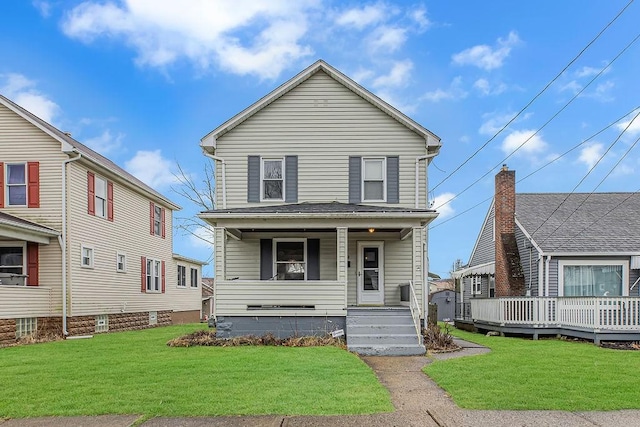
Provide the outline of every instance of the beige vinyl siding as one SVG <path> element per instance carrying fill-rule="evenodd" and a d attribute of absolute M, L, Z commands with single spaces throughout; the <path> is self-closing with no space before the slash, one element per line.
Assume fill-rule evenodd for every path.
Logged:
<path fill-rule="evenodd" d="M 56 299 L 60 301 L 59 292 L 50 287 L 40 286 L 36 287 L 32 286 L 10 286 L 4 285 L 0 287 L 0 319 L 22 318 L 29 317 L 46 317 L 59 315 L 59 311 L 55 311 Z"/>
<path fill-rule="evenodd" d="M 335 201 L 348 202 L 348 182 L 349 156 L 399 156 L 400 206 L 415 207 L 415 157 L 426 154 L 424 139 L 338 83 L 322 72 L 319 72 L 217 140 L 216 154 L 226 160 L 227 208 L 247 206 L 247 155 L 259 155 L 265 157 L 298 156 L 298 200 L 309 202 Z M 424 208 L 425 187 L 424 160 L 421 164 L 421 203 Z M 221 168 L 217 168 L 217 196 L 221 195 Z M 219 198 L 217 207 L 223 207 Z"/>
<path fill-rule="evenodd" d="M 349 238 L 348 249 L 351 266 L 348 270 L 348 305 L 353 306 L 357 305 L 357 261 L 358 257 L 357 248 L 357 242 L 362 241 L 384 241 L 384 284 L 385 288 L 384 303 L 385 306 L 396 306 L 400 304 L 400 295 L 398 286 L 413 280 L 412 253 L 413 241 L 410 235 L 404 240 L 399 240 L 397 233 L 376 233 L 372 234 L 366 233 L 350 233 Z M 421 283 L 415 283 L 417 297 L 421 303 Z"/>
<path fill-rule="evenodd" d="M 172 211 L 166 207 L 165 221 L 166 239 L 150 234 L 150 214 L 149 199 L 123 185 L 113 177 L 103 175 L 95 170 L 91 171 L 113 182 L 114 204 L 114 221 L 110 222 L 105 218 L 89 215 L 87 211 L 87 166 L 81 162 L 70 163 L 69 178 L 69 212 L 68 251 L 70 265 L 69 286 L 71 291 L 70 312 L 71 316 L 164 310 L 199 310 L 201 306 L 200 294 L 188 288 L 177 288 L 177 264 L 172 255 Z M 141 256 L 165 261 L 166 293 L 141 293 Z M 94 248 L 94 269 L 80 267 L 81 244 Z M 126 273 L 116 272 L 116 252 L 126 253 Z"/>
<path fill-rule="evenodd" d="M 8 201 L 5 196 L 5 206 L 2 211 L 60 231 L 62 228 L 62 162 L 68 158 L 60 150 L 60 143 L 25 120 L 4 106 L 0 104 L 0 161 L 7 163 L 39 162 L 40 208 L 34 208 L 7 206 Z M 54 236 L 48 245 L 39 244 L 39 285 L 50 289 L 46 291 L 23 291 L 38 295 L 51 294 L 45 308 L 48 315 L 60 315 L 62 302 L 61 290 L 62 262 L 62 252 L 58 241 Z M 2 297 L 3 301 L 23 307 L 25 315 L 41 315 L 43 308 L 39 306 L 38 300 L 6 300 Z"/>

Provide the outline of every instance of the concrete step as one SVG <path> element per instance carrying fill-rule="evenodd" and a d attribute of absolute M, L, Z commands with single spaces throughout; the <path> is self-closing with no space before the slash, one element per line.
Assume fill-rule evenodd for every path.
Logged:
<path fill-rule="evenodd" d="M 412 324 L 395 324 L 391 325 L 385 324 L 363 324 L 347 325 L 346 331 L 348 335 L 356 334 L 363 335 L 398 334 L 416 334 L 415 326 Z"/>
<path fill-rule="evenodd" d="M 375 356 L 410 356 L 423 355 L 427 352 L 423 345 L 348 345 L 348 350 L 362 355 Z"/>
<path fill-rule="evenodd" d="M 392 307 L 394 308 L 386 307 L 377 307 L 373 308 L 347 308 L 347 316 L 376 315 L 382 315 L 380 316 L 391 315 L 406 314 L 411 315 L 410 308 L 404 308 Z"/>
<path fill-rule="evenodd" d="M 419 345 L 419 338 L 415 332 L 412 334 L 379 335 L 363 334 L 347 334 L 347 341 L 349 345 L 385 345 L 389 346 L 398 345 Z"/>
<path fill-rule="evenodd" d="M 413 325 L 413 319 L 411 316 L 397 315 L 371 316 L 373 315 L 365 316 L 350 316 L 348 315 L 346 319 L 346 326 L 353 325 Z"/>

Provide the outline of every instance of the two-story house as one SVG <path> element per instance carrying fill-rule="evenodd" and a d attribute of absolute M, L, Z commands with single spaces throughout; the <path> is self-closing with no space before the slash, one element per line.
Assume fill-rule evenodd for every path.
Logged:
<path fill-rule="evenodd" d="M 371 354 L 424 354 L 420 332 L 427 296 L 427 226 L 438 214 L 428 207 L 427 167 L 440 148 L 440 138 L 326 63 L 321 59 L 202 138 L 200 147 L 216 164 L 216 209 L 199 215 L 215 229 L 215 268 L 214 313 L 219 337 L 271 333 L 282 336 L 330 333 L 346 329 L 348 346 L 355 351 Z"/>
<path fill-rule="evenodd" d="M 108 331 L 133 329 L 179 322 L 199 320 L 201 303 L 201 262 L 172 254 L 172 215 L 178 206 L 109 160 L 4 97 L 0 96 L 0 344 L 11 343 L 26 335 L 84 335 Z"/>

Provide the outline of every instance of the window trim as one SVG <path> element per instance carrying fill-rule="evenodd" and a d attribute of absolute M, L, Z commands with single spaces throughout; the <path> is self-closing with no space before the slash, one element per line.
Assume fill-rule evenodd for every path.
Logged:
<path fill-rule="evenodd" d="M 23 259 L 22 268 L 22 275 L 25 275 L 27 271 L 27 242 L 25 241 L 0 241 L 0 247 L 22 247 L 22 255 Z M 7 268 L 16 268 L 9 266 L 4 266 Z"/>
<path fill-rule="evenodd" d="M 126 253 L 122 252 L 117 252 L 116 255 L 116 272 L 122 273 L 126 273 L 127 269 L 127 258 Z M 124 267 L 120 268 L 120 257 L 123 257 L 123 263 L 122 261 L 123 266 Z"/>
<path fill-rule="evenodd" d="M 622 266 L 622 296 L 629 296 L 629 260 L 611 259 L 609 260 L 601 258 L 596 259 L 562 259 L 558 260 L 558 288 L 557 292 L 559 297 L 564 297 L 564 266 Z"/>
<path fill-rule="evenodd" d="M 482 293 L 482 276 L 471 276 L 471 291 L 472 295 L 481 295 Z"/>
<path fill-rule="evenodd" d="M 182 289 L 187 287 L 186 284 L 186 266 L 178 263 L 177 268 L 177 287 Z M 183 269 L 183 273 L 184 274 L 180 275 L 180 271 L 181 267 Z"/>
<path fill-rule="evenodd" d="M 198 284 L 199 278 L 198 269 L 194 267 L 190 267 L 190 288 L 193 289 L 197 289 L 199 288 Z M 194 271 L 195 273 L 195 287 L 194 284 Z"/>
<path fill-rule="evenodd" d="M 364 202 L 387 202 L 387 157 L 362 157 L 361 162 L 361 200 Z M 377 161 L 382 160 L 382 179 L 383 199 L 365 199 L 365 182 L 380 182 L 380 180 L 376 180 L 366 179 L 366 161 Z"/>
<path fill-rule="evenodd" d="M 158 259 L 147 257 L 146 260 L 146 273 L 145 277 L 146 293 L 162 293 L 162 261 Z M 152 267 L 158 266 L 157 272 L 157 276 L 150 272 L 149 263 L 151 263 Z M 155 289 L 154 285 L 157 285 L 158 289 Z"/>
<path fill-rule="evenodd" d="M 280 201 L 284 202 L 286 195 L 285 162 L 285 157 L 260 157 L 260 201 Z M 282 183 L 282 197 L 278 199 L 274 198 L 265 198 L 264 189 L 264 165 L 265 161 L 280 161 L 281 165 L 282 177 L 281 179 Z M 267 181 L 277 181 L 274 179 L 270 179 Z"/>
<path fill-rule="evenodd" d="M 28 207 L 29 203 L 29 190 L 28 183 L 29 179 L 28 174 L 28 162 L 16 162 L 14 163 L 4 163 L 4 172 L 5 176 L 4 177 L 5 194 L 6 206 L 9 207 Z M 12 166 L 23 166 L 24 172 L 24 184 L 9 184 L 9 168 Z M 25 189 L 25 204 L 12 204 L 10 197 L 10 187 L 17 187 L 22 185 Z"/>
<path fill-rule="evenodd" d="M 273 280 L 289 281 L 291 280 L 278 279 L 277 266 L 278 266 L 277 257 L 277 244 L 280 242 L 301 242 L 305 245 L 303 247 L 304 255 L 303 253 L 304 261 L 304 279 L 301 281 L 308 281 L 308 255 L 307 238 L 272 238 L 272 264 Z"/>
<path fill-rule="evenodd" d="M 93 246 L 86 245 L 81 243 L 80 264 L 81 268 L 93 269 L 94 265 L 95 251 Z M 90 250 L 90 254 L 89 258 L 90 262 L 89 265 L 84 264 L 84 253 L 85 249 L 86 249 Z"/>

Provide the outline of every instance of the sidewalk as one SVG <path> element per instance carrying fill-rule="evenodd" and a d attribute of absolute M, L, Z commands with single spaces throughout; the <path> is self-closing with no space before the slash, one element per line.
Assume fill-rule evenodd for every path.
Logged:
<path fill-rule="evenodd" d="M 350 427 L 361 426 L 372 427 L 403 426 L 440 427 L 470 427 L 557 426 L 578 427 L 611 426 L 640 427 L 640 410 L 600 412 L 534 411 L 511 411 L 467 410 L 457 407 L 448 395 L 420 370 L 433 360 L 441 360 L 487 353 L 491 350 L 479 345 L 456 339 L 456 343 L 462 347 L 461 351 L 437 354 L 427 357 L 422 356 L 400 357 L 363 357 L 364 361 L 375 371 L 382 384 L 388 388 L 396 411 L 392 413 L 365 415 L 340 416 L 252 416 L 173 418 L 154 418 L 138 425 L 146 427 L 230 427 L 234 426 L 261 427 L 306 427 L 327 426 Z M 139 416 L 99 416 L 95 417 L 52 417 L 28 419 L 0 420 L 0 427 L 37 427 L 41 426 L 60 427 L 130 427 Z"/>

